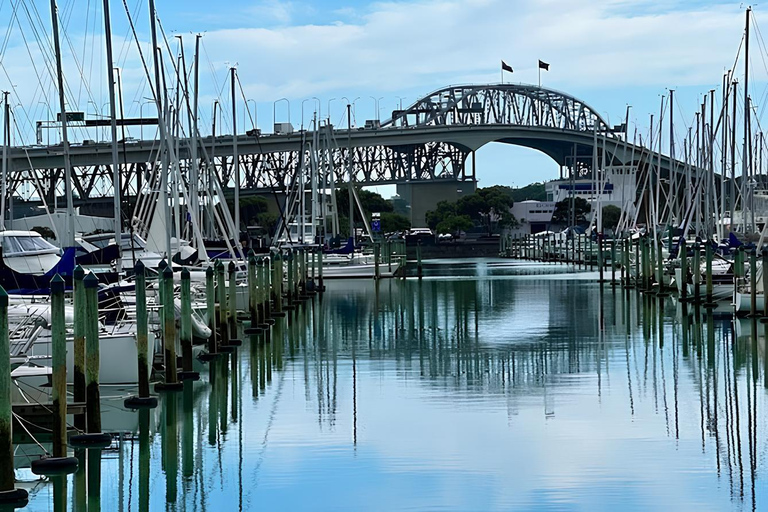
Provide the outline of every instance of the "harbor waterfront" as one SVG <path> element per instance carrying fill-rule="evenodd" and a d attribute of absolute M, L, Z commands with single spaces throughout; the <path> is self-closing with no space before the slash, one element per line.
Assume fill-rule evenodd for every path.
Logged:
<path fill-rule="evenodd" d="M 23 468 L 41 451 L 38 445 L 16 441 L 17 485 L 30 490 L 29 510 L 252 510 L 267 508 L 290 510 L 761 510 L 766 502 L 764 450 L 768 326 L 755 319 L 743 320 L 665 297 L 599 282 L 599 272 L 564 264 L 493 258 L 489 259 L 424 261 L 423 279 L 328 281 L 325 291 L 278 318 L 268 331 L 242 336 L 242 346 L 206 364 L 194 362 L 201 380 L 185 380 L 182 392 L 160 394 L 158 409 L 126 410 L 121 399 L 136 392 L 102 385 L 103 430 L 113 432 L 111 444 L 103 450 L 70 450 L 82 463 L 70 477 L 39 478 Z"/>

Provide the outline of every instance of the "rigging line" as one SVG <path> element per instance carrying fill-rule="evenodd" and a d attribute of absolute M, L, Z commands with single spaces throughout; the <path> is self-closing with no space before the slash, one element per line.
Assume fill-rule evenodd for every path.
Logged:
<path fill-rule="evenodd" d="M 127 3 L 127 0 L 122 0 L 123 5 L 134 37 L 142 64 L 152 95 L 155 100 L 157 99 L 153 86 L 152 86 L 150 74 L 147 66 L 135 28 Z"/>
<path fill-rule="evenodd" d="M 256 128 L 253 117 L 251 115 L 248 105 L 248 101 L 246 98 L 240 79 L 239 74 L 236 74 L 236 80 L 237 80 L 242 97 L 245 104 L 245 108 L 249 118 L 253 127 Z"/>
<path fill-rule="evenodd" d="M 85 12 L 85 30 L 83 38 L 82 58 L 84 62 L 87 55 L 87 43 L 88 39 L 87 36 L 87 32 L 89 24 L 91 11 L 91 0 L 88 0 L 87 6 Z M 81 80 L 78 89 L 78 105 L 81 98 L 83 84 Z"/>
<path fill-rule="evenodd" d="M 120 62 L 120 67 L 124 67 L 126 61 L 128 57 L 130 50 L 130 44 L 131 32 L 129 28 L 126 33 L 123 43 L 120 50 L 118 54 L 117 62 Z M 141 7 L 143 4 L 142 0 L 137 0 L 136 5 L 134 8 L 134 16 L 137 17 L 141 14 Z"/>
<path fill-rule="evenodd" d="M 39 72 L 35 63 L 35 59 L 32 54 L 29 46 L 24 35 L 24 31 L 21 25 L 19 17 L 15 16 L 17 22 L 22 33 L 22 38 L 24 41 L 27 52 L 30 58 L 30 61 L 39 83 L 42 82 Z M 0 63 L 11 85 L 13 82 L 8 71 L 3 62 Z M 22 102 L 20 97 L 16 88 L 11 88 L 14 95 L 19 103 L 21 104 Z M 22 109 L 31 126 L 32 122 L 22 104 Z M 48 101 L 47 95 L 45 100 Z"/>

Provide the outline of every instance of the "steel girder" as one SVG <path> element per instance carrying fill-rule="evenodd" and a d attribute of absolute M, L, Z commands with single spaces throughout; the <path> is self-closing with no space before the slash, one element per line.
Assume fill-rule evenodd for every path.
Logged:
<path fill-rule="evenodd" d="M 455 86 L 440 89 L 419 100 L 407 109 L 393 112 L 392 118 L 384 122 L 381 126 L 417 127 L 451 125 L 505 125 L 526 126 L 585 132 L 594 132 L 611 136 L 611 129 L 598 113 L 581 100 L 560 92 L 530 85 L 499 84 L 495 85 L 477 85 Z"/>

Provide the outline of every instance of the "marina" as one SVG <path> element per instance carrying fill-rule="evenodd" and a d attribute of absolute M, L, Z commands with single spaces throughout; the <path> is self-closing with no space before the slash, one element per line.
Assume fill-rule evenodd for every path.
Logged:
<path fill-rule="evenodd" d="M 0 510 L 98 512 L 298 510 L 718 510 L 767 510 L 765 410 L 768 406 L 768 147 L 762 127 L 768 88 L 767 50 L 757 6 L 560 2 L 360 2 L 224 2 L 203 13 L 197 2 L 16 0 L 0 4 L 0 122 Z M 603 34 L 612 46 L 583 45 L 583 34 Z M 445 28 L 422 37 L 428 21 Z"/>

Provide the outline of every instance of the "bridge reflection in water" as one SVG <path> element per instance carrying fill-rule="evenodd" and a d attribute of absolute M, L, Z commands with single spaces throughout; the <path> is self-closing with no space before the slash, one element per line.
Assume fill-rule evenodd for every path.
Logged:
<path fill-rule="evenodd" d="M 765 443 L 766 327 L 758 322 L 733 325 L 730 318 L 708 317 L 703 311 L 683 310 L 669 299 L 663 301 L 608 287 L 601 291 L 594 274 L 571 274 L 566 267 L 501 264 L 493 260 L 440 266 L 436 271 L 451 278 L 331 284 L 326 294 L 275 326 L 269 339 L 254 337 L 239 353 L 211 365 L 201 382 L 188 384 L 183 394 L 165 396 L 158 411 L 139 413 L 119 444 L 86 465 L 64 485 L 37 484 L 31 509 L 50 509 L 54 494 L 70 496 L 59 509 L 82 510 L 84 502 L 106 510 L 149 510 L 354 509 L 546 509 L 610 507 L 633 510 L 687 507 L 760 509 L 764 502 Z M 91 483 L 100 481 L 100 495 Z"/>

